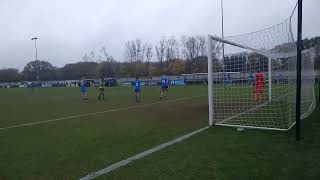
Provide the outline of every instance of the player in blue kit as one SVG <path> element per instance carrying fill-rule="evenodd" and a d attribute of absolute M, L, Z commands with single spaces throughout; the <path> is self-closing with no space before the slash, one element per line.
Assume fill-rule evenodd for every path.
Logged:
<path fill-rule="evenodd" d="M 283 77 L 281 73 L 279 73 L 277 77 L 277 81 L 278 83 L 282 83 L 283 79 Z"/>
<path fill-rule="evenodd" d="M 141 83 L 138 77 L 136 77 L 136 81 L 135 79 L 133 86 L 134 84 L 135 99 L 136 103 L 139 103 L 140 101 L 140 95 L 141 87 Z"/>
<path fill-rule="evenodd" d="M 80 85 L 81 97 L 83 100 L 87 100 L 88 98 L 87 97 L 86 82 L 85 78 L 83 77 L 81 82 Z"/>
<path fill-rule="evenodd" d="M 168 89 L 169 85 L 169 81 L 168 80 L 165 76 L 164 74 L 161 79 L 161 90 L 160 99 L 165 98 L 167 98 Z"/>
<path fill-rule="evenodd" d="M 231 77 L 229 72 L 228 74 L 224 74 L 224 84 L 225 88 L 229 88 L 231 86 L 232 82 Z"/>
<path fill-rule="evenodd" d="M 249 85 L 252 86 L 253 86 L 254 78 L 252 73 L 250 73 L 247 79 Z"/>

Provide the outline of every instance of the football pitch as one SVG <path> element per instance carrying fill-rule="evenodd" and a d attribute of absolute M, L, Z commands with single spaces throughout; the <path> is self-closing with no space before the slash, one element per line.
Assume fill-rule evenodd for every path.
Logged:
<path fill-rule="evenodd" d="M 0 89 L 0 179 L 77 179 L 102 169 L 112 164 L 128 158 L 144 151 L 208 125 L 207 90 L 205 86 L 190 86 L 186 88 L 180 87 L 170 88 L 168 100 L 159 100 L 160 87 L 142 88 L 141 103 L 136 105 L 131 87 L 115 87 L 106 89 L 106 101 L 97 101 L 98 90 L 89 88 L 88 93 L 89 100 L 85 101 L 80 100 L 80 93 L 78 88 L 59 88 L 37 89 L 33 92 L 29 89 Z M 213 127 L 179 143 L 145 157 L 97 178 L 98 179 L 264 179 L 318 179 L 320 175 L 320 113 L 318 109 L 309 118 L 303 121 L 302 132 L 304 139 L 300 142 L 294 141 L 294 130 L 283 132 L 252 130 L 238 132 L 233 128 Z"/>

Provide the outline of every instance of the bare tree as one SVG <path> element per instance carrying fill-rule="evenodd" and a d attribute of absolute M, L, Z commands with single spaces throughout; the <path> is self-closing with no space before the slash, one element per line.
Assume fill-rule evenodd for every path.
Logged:
<path fill-rule="evenodd" d="M 93 61 L 95 60 L 95 53 L 96 52 L 92 51 L 90 53 L 90 60 Z"/>
<path fill-rule="evenodd" d="M 148 44 L 143 44 L 143 43 L 140 39 L 136 39 L 135 41 L 136 51 L 136 61 L 141 62 L 143 62 L 144 61 L 145 53 L 147 45 Z"/>
<path fill-rule="evenodd" d="M 185 58 L 189 60 L 195 59 L 196 58 L 200 56 L 206 56 L 206 37 L 204 36 L 195 36 L 197 37 L 189 36 L 191 37 L 186 36 L 182 36 L 181 40 L 182 44 L 182 52 Z"/>
<path fill-rule="evenodd" d="M 211 56 L 213 59 L 212 58 L 213 64 L 212 62 L 213 68 L 213 72 L 220 72 L 222 71 L 221 67 L 222 68 L 221 62 L 219 60 L 219 56 L 221 56 L 222 44 L 217 42 L 218 41 L 214 41 L 210 40 L 212 41 L 212 45 L 210 49 L 211 49 Z M 206 49 L 208 48 L 206 48 L 205 48 L 205 54 L 207 54 L 208 53 Z M 207 43 L 206 41 L 205 46 L 205 47 L 207 46 L 208 41 Z M 221 59 L 222 61 L 222 58 Z"/>
<path fill-rule="evenodd" d="M 106 58 L 110 57 L 109 56 L 108 52 L 107 54 L 106 46 L 102 46 L 100 50 L 101 54 L 102 52 L 105 57 Z"/>
<path fill-rule="evenodd" d="M 181 40 L 182 44 L 182 52 L 185 59 L 187 59 L 185 69 L 186 67 L 186 72 L 190 73 L 194 71 L 198 71 L 194 68 L 192 67 L 198 67 L 198 70 L 204 71 L 205 67 L 204 64 L 207 61 L 203 58 L 206 58 L 207 54 L 207 41 L 205 36 L 194 36 L 196 37 L 190 36 L 182 36 Z M 220 44 L 213 40 L 212 45 L 211 52 L 210 52 L 213 58 L 213 65 L 215 69 L 219 69 L 220 67 L 220 63 L 218 57 L 220 53 L 221 48 Z"/>
<path fill-rule="evenodd" d="M 125 54 L 126 57 L 130 63 L 132 68 L 132 74 L 138 76 L 144 73 L 140 71 L 143 71 L 143 64 L 147 47 L 148 46 L 146 42 L 145 44 L 139 39 L 135 39 L 137 40 L 132 40 L 127 42 L 125 46 L 126 47 Z"/>
<path fill-rule="evenodd" d="M 127 43 L 126 41 L 125 48 L 125 55 L 127 59 L 130 63 L 132 63 L 136 61 L 136 47 L 134 41 L 128 41 Z"/>
<path fill-rule="evenodd" d="M 164 37 L 163 39 L 159 41 L 155 48 L 156 48 L 156 52 L 159 63 L 161 63 L 165 61 L 166 45 L 166 41 Z"/>
<path fill-rule="evenodd" d="M 199 53 L 199 49 L 197 47 L 197 39 L 194 37 L 192 37 L 182 36 L 181 40 L 183 48 L 182 46 L 182 52 L 184 56 L 187 60 L 191 60 L 196 58 L 197 56 L 198 58 Z"/>
<path fill-rule="evenodd" d="M 97 62 L 101 62 L 103 58 L 102 57 L 99 53 L 97 59 Z"/>
<path fill-rule="evenodd" d="M 145 53 L 146 61 L 146 62 L 150 62 L 150 61 L 153 56 L 152 45 L 148 43 L 146 43 L 146 49 L 145 47 L 146 51 Z"/>
<path fill-rule="evenodd" d="M 131 63 L 134 62 L 143 62 L 145 57 L 146 47 L 147 49 L 147 43 L 143 44 L 142 40 L 138 39 L 135 39 L 137 40 L 128 41 L 125 46 L 126 46 L 126 50 L 125 53 L 126 57 Z"/>
<path fill-rule="evenodd" d="M 109 62 L 115 61 L 113 57 L 114 56 L 112 56 L 107 52 L 106 47 L 107 46 L 102 46 L 100 50 L 100 51 L 104 56 L 105 60 Z"/>
<path fill-rule="evenodd" d="M 86 52 L 83 57 L 82 55 L 82 61 L 87 62 L 89 61 L 89 57 Z"/>
<path fill-rule="evenodd" d="M 142 51 L 142 41 L 140 39 L 136 39 L 133 43 L 134 43 L 136 48 L 135 51 L 136 49 L 135 56 L 136 54 L 135 61 L 137 62 L 141 62 L 143 58 L 141 57 Z"/>
<path fill-rule="evenodd" d="M 147 43 L 146 44 L 146 50 L 145 57 L 146 55 L 145 70 L 145 75 L 147 78 L 150 74 L 150 61 L 153 55 L 152 49 L 152 45 Z"/>
<path fill-rule="evenodd" d="M 211 54 L 212 58 L 216 59 L 221 55 L 222 45 L 223 44 L 216 42 L 218 41 L 213 41 L 212 44 L 211 50 Z M 205 55 L 206 53 L 207 55 L 207 51 L 206 49 L 208 48 L 205 48 Z M 205 44 L 205 47 L 207 46 L 207 41 Z"/>
<path fill-rule="evenodd" d="M 174 36 L 173 36 L 167 40 L 165 46 L 166 51 L 165 54 L 166 60 L 171 60 L 180 58 L 179 57 L 179 47 L 178 42 Z"/>
<path fill-rule="evenodd" d="M 198 36 L 196 37 L 197 41 L 197 45 L 200 57 L 201 56 L 206 56 L 206 37 L 202 35 L 203 36 Z"/>

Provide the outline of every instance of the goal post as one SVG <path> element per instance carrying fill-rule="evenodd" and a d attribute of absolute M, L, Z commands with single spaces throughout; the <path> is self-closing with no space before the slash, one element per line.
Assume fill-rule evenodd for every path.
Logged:
<path fill-rule="evenodd" d="M 271 102 L 272 98 L 272 74 L 271 67 L 272 69 L 271 64 L 272 59 L 269 57 L 268 60 L 268 81 L 269 79 L 268 84 L 268 90 L 269 96 L 268 94 L 269 98 L 269 102 Z"/>
<path fill-rule="evenodd" d="M 264 31 L 259 31 L 258 34 L 246 34 L 245 37 L 227 37 L 223 39 L 219 37 L 208 35 L 208 93 L 209 115 L 209 125 L 214 125 L 275 130 L 289 130 L 295 123 L 295 115 L 296 101 L 295 97 L 296 81 L 296 68 L 297 60 L 295 48 L 295 40 L 282 37 L 291 37 L 290 34 L 287 36 L 274 34 L 271 29 L 268 28 L 269 36 L 274 35 L 276 42 L 271 41 L 267 42 L 261 42 L 262 46 L 250 47 L 253 45 L 246 41 L 254 36 L 266 39 Z M 301 106 L 301 118 L 307 117 L 315 108 L 314 82 L 313 49 L 307 49 L 302 52 L 302 81 L 303 85 L 302 89 Z M 225 57 L 221 57 L 221 52 L 211 53 L 213 46 L 222 46 L 223 42 L 225 49 Z M 258 77 L 257 72 L 263 75 L 263 84 L 255 79 Z M 214 64 L 220 64 L 220 68 L 213 68 Z M 278 26 L 282 26 L 288 27 L 285 23 Z M 278 27 L 273 27 L 276 29 L 282 29 Z M 279 40 L 278 38 L 284 38 Z M 219 48 L 214 48 L 220 50 Z"/>
<path fill-rule="evenodd" d="M 208 64 L 208 95 L 209 117 L 209 126 L 212 126 L 213 124 L 213 120 L 214 116 L 213 111 L 213 91 L 212 93 L 213 87 L 213 79 L 212 72 L 213 68 L 212 63 L 212 52 L 211 54 L 212 48 L 212 42 L 211 37 L 212 36 L 208 35 L 207 40 Z"/>

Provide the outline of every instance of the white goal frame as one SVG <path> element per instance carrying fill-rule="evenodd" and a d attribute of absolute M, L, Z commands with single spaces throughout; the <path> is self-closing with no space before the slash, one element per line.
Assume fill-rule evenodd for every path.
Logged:
<path fill-rule="evenodd" d="M 237 127 L 257 129 L 272 130 L 286 131 L 291 129 L 295 124 L 295 122 L 291 124 L 287 129 L 279 128 L 275 128 L 263 127 L 235 125 L 231 124 L 215 123 L 214 119 L 215 115 L 214 110 L 213 79 L 213 62 L 212 64 L 213 59 L 211 51 L 212 51 L 212 40 L 217 41 L 221 43 L 226 44 L 244 49 L 264 56 L 268 58 L 268 92 L 269 96 L 268 101 L 264 102 L 264 103 L 245 111 L 227 118 L 225 121 L 235 118 L 241 115 L 258 108 L 262 107 L 266 105 L 272 101 L 272 67 L 271 63 L 272 59 L 291 58 L 296 56 L 296 51 L 291 52 L 287 53 L 271 53 L 267 51 L 255 49 L 244 45 L 229 41 L 225 39 L 215 36 L 208 35 L 207 39 L 208 65 L 208 95 L 209 117 L 209 126 L 217 125 L 220 126 L 224 126 Z M 312 112 L 312 108 L 314 105 L 312 101 L 312 104 L 307 112 L 303 113 L 301 116 L 302 119 L 308 116 Z M 303 53 L 313 52 L 314 55 L 314 49 L 312 48 L 303 51 Z"/>

